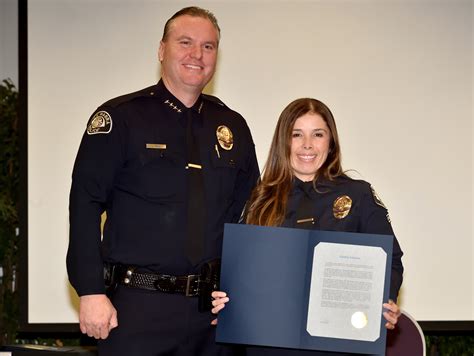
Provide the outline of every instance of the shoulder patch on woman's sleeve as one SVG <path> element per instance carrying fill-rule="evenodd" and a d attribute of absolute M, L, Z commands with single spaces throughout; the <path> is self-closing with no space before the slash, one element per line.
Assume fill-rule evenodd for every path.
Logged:
<path fill-rule="evenodd" d="M 385 209 L 387 209 L 383 202 L 382 202 L 380 198 L 373 187 L 372 188 L 372 184 L 370 187 L 372 192 L 373 197 L 376 204 L 384 208 Z"/>
<path fill-rule="evenodd" d="M 112 128 L 112 121 L 111 117 L 109 113 L 105 111 L 99 111 L 91 118 L 87 126 L 87 135 L 100 134 L 107 134 L 111 132 Z"/>

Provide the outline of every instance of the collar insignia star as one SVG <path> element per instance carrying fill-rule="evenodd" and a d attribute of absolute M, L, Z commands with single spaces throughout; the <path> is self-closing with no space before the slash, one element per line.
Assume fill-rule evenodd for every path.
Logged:
<path fill-rule="evenodd" d="M 180 113 L 183 111 L 172 102 L 167 99 L 164 102 L 164 104 L 168 104 L 171 108 L 179 113 Z"/>

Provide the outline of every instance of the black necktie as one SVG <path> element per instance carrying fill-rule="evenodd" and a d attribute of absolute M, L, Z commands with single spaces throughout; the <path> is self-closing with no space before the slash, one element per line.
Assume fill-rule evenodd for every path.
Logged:
<path fill-rule="evenodd" d="M 188 180 L 188 188 L 187 231 L 186 254 L 193 266 L 197 264 L 203 257 L 206 220 L 206 211 L 204 189 L 204 185 L 200 155 L 200 149 L 192 127 L 197 125 L 193 123 L 193 113 L 192 109 L 187 109 L 187 126 L 186 130 L 187 152 L 188 164 L 187 162 Z"/>
<path fill-rule="evenodd" d="M 313 229 L 315 223 L 314 210 L 314 206 L 315 202 L 311 200 L 311 191 L 314 190 L 312 182 L 298 182 L 298 186 L 301 191 L 300 193 L 302 197 L 297 204 L 295 216 L 295 228 Z"/>

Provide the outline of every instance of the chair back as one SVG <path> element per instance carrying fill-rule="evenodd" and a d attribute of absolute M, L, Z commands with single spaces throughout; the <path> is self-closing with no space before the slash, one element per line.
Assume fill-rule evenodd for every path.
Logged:
<path fill-rule="evenodd" d="M 386 356 L 426 356 L 426 346 L 424 334 L 421 328 L 415 319 L 403 310 L 397 322 L 396 328 L 393 330 L 388 330 L 387 335 Z"/>

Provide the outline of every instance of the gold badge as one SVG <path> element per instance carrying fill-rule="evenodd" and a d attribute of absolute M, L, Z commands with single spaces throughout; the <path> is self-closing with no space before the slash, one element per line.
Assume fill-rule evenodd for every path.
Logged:
<path fill-rule="evenodd" d="M 333 214 L 336 219 L 342 219 L 346 217 L 349 213 L 352 205 L 352 199 L 348 196 L 346 195 L 338 197 L 334 202 L 333 207 Z"/>
<path fill-rule="evenodd" d="M 217 139 L 221 148 L 225 150 L 231 150 L 233 147 L 233 135 L 231 131 L 227 126 L 222 125 L 217 128 L 216 133 Z"/>
<path fill-rule="evenodd" d="M 112 128 L 112 120 L 110 114 L 105 111 L 98 111 L 92 118 L 89 123 L 87 127 L 87 134 L 90 135 L 102 133 L 103 134 L 107 134 L 111 132 Z"/>
<path fill-rule="evenodd" d="M 387 210 L 386 206 L 384 204 L 381 200 L 380 198 L 372 186 L 371 185 L 371 189 L 375 203 L 380 206 Z"/>

